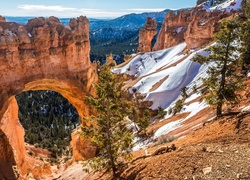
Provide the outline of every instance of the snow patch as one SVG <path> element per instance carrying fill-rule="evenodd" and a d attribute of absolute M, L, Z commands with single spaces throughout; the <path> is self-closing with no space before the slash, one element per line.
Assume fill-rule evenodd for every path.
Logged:
<path fill-rule="evenodd" d="M 181 113 L 187 112 L 191 112 L 190 113 L 186 118 L 175 121 L 168 123 L 157 130 L 154 135 L 153 139 L 155 139 L 165 134 L 167 134 L 172 131 L 182 126 L 185 121 L 194 116 L 199 112 L 209 106 L 208 105 L 205 101 L 200 102 L 195 102 L 187 106 L 184 106 L 181 111 Z"/>
<path fill-rule="evenodd" d="M 183 27 L 179 27 L 176 31 L 176 33 L 180 33 L 182 31 Z"/>
<path fill-rule="evenodd" d="M 230 12 L 232 10 L 237 11 L 241 9 L 242 9 L 242 8 L 241 4 L 242 0 L 228 0 L 218 5 L 210 7 L 212 6 L 210 6 L 211 2 L 209 1 L 208 1 L 202 4 L 203 8 L 208 12 L 215 11 L 213 10 L 218 10 Z"/>
<path fill-rule="evenodd" d="M 243 112 L 248 111 L 250 111 L 250 106 L 247 106 L 243 108 L 242 109 L 241 111 Z"/>

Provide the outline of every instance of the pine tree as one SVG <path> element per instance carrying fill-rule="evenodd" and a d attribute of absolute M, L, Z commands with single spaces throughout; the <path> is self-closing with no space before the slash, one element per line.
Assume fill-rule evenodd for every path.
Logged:
<path fill-rule="evenodd" d="M 82 127 L 83 132 L 84 136 L 97 146 L 99 151 L 96 157 L 91 159 L 87 161 L 87 165 L 89 165 L 92 169 L 96 171 L 103 170 L 112 171 L 114 176 L 121 166 L 124 159 L 131 157 L 131 155 L 129 151 L 132 147 L 133 134 L 128 128 L 127 122 L 124 117 L 128 116 L 129 112 L 129 102 L 123 97 L 123 93 L 121 89 L 123 84 L 116 82 L 116 75 L 112 74 L 107 66 L 103 66 L 99 75 L 99 81 L 96 85 L 96 98 L 90 96 L 86 97 L 86 101 L 96 110 L 96 116 L 92 116 L 88 118 L 85 118 L 89 125 Z"/>
<path fill-rule="evenodd" d="M 205 98 L 210 105 L 216 105 L 217 116 L 222 116 L 222 107 L 225 102 L 231 102 L 229 103 L 235 102 L 239 99 L 236 91 L 242 87 L 240 82 L 239 72 L 236 70 L 239 65 L 238 57 L 237 53 L 238 49 L 236 41 L 238 40 L 238 26 L 234 18 L 233 20 L 221 22 L 220 31 L 216 34 L 215 39 L 218 43 L 207 50 L 210 51 L 210 55 L 205 57 L 206 56 L 197 55 L 193 60 L 198 62 L 202 64 L 204 63 L 208 64 L 213 62 L 213 65 L 210 64 L 210 67 L 208 72 L 209 76 L 208 78 L 204 79 L 204 85 L 208 88 L 204 93 Z"/>
<path fill-rule="evenodd" d="M 246 19 L 245 21 L 241 23 L 240 33 L 241 45 L 241 55 L 242 65 L 242 69 L 244 73 L 245 74 L 246 74 L 250 67 L 250 39 L 249 41 L 250 33 L 250 1 L 246 1 L 244 4 L 243 8 L 244 10 L 244 14 Z"/>

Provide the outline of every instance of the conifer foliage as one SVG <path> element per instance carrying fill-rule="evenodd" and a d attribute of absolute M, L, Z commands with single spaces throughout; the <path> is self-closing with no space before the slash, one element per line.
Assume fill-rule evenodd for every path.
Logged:
<path fill-rule="evenodd" d="M 250 67 L 250 39 L 249 41 L 250 33 L 250 2 L 249 0 L 245 2 L 243 7 L 244 11 L 244 15 L 246 19 L 245 21 L 241 23 L 240 35 L 241 41 L 241 51 L 242 69 L 244 74 L 246 74 Z"/>
<path fill-rule="evenodd" d="M 220 31 L 216 34 L 215 39 L 217 43 L 215 46 L 213 46 L 206 51 L 210 52 L 210 56 L 205 56 L 197 55 L 193 60 L 198 62 L 202 64 L 206 63 L 211 65 L 208 72 L 209 77 L 204 80 L 204 84 L 207 89 L 204 93 L 205 98 L 209 104 L 216 106 L 217 116 L 222 116 L 222 107 L 224 103 L 231 103 L 235 102 L 240 99 L 238 95 L 237 95 L 236 91 L 242 87 L 241 81 L 240 80 L 239 71 L 237 71 L 239 64 L 237 51 L 239 50 L 237 46 L 238 34 L 238 26 L 236 21 L 237 20 L 233 19 L 229 21 L 225 21 L 221 23 Z"/>
<path fill-rule="evenodd" d="M 107 66 L 103 66 L 99 75 L 99 81 L 96 85 L 96 98 L 88 96 L 86 100 L 96 111 L 97 116 L 92 116 L 85 119 L 90 125 L 82 127 L 83 132 L 84 136 L 97 146 L 99 151 L 96 157 L 92 159 L 88 160 L 86 165 L 90 166 L 93 170 L 97 171 L 102 170 L 112 171 L 114 176 L 116 176 L 116 173 L 122 165 L 122 161 L 126 159 L 131 157 L 130 150 L 132 148 L 133 134 L 131 130 L 129 130 L 127 122 L 124 117 L 128 116 L 130 112 L 129 107 L 129 102 L 123 97 L 123 93 L 121 89 L 123 84 L 120 81 L 118 84 L 117 80 L 116 75 L 112 74 Z"/>

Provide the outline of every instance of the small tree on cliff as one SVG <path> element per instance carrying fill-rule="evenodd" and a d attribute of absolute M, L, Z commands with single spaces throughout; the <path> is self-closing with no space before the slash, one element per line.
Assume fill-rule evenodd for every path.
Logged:
<path fill-rule="evenodd" d="M 202 64 L 204 63 L 208 64 L 213 62 L 213 65 L 210 64 L 210 67 L 208 72 L 209 76 L 208 78 L 204 79 L 204 84 L 207 88 L 207 91 L 204 92 L 204 95 L 207 102 L 212 105 L 215 105 L 217 110 L 217 116 L 222 116 L 222 107 L 225 102 L 234 102 L 238 100 L 238 96 L 235 91 L 242 87 L 240 82 L 240 78 L 237 69 L 237 67 L 239 64 L 237 52 L 238 49 L 236 41 L 238 40 L 238 26 L 234 19 L 229 21 L 225 21 L 221 23 L 220 31 L 216 34 L 215 39 L 217 41 L 217 45 L 211 47 L 206 51 L 210 51 L 210 55 L 205 57 L 206 56 L 197 55 L 193 60 L 198 62 Z"/>
<path fill-rule="evenodd" d="M 88 126 L 82 127 L 83 132 L 85 137 L 89 139 L 97 146 L 99 151 L 96 157 L 87 161 L 87 163 L 93 170 L 98 171 L 103 169 L 108 171 L 111 170 L 115 176 L 117 171 L 121 166 L 124 159 L 131 157 L 130 150 L 132 148 L 133 134 L 128 128 L 126 120 L 124 118 L 130 113 L 129 106 L 129 102 L 123 97 L 123 93 L 121 89 L 123 84 L 116 82 L 116 76 L 110 73 L 110 69 L 105 65 L 101 70 L 99 77 L 99 81 L 96 85 L 96 92 L 97 98 L 92 97 L 88 96 L 86 99 L 89 104 L 96 110 L 97 115 L 85 119 L 92 125 Z"/>

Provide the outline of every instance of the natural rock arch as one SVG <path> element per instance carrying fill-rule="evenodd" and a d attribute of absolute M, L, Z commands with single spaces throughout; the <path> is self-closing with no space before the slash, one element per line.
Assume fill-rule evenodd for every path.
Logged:
<path fill-rule="evenodd" d="M 12 149 L 17 153 L 23 153 L 24 141 L 22 137 L 19 141 L 12 142 L 10 134 L 10 128 L 16 128 L 11 126 L 8 130 L 10 122 L 14 122 L 20 126 L 17 116 L 18 110 L 14 96 L 22 92 L 30 90 L 52 90 L 58 92 L 67 99 L 77 110 L 80 117 L 89 114 L 89 110 L 84 102 L 85 96 L 93 93 L 94 91 L 92 84 L 97 81 L 97 75 L 95 71 L 96 67 L 90 61 L 89 54 L 90 50 L 89 31 L 89 20 L 82 16 L 76 19 L 71 19 L 68 27 L 60 23 L 59 19 L 52 17 L 46 19 L 41 17 L 30 20 L 25 26 L 16 23 L 0 22 L 0 95 L 1 99 L 0 104 L 0 128 L 6 136 Z M 77 160 L 82 158 L 92 156 L 82 146 L 79 152 L 73 141 L 72 143 L 74 156 Z M 25 157 L 20 156 L 17 163 L 20 175 L 24 175 L 28 172 L 25 163 Z M 79 137 L 75 133 L 73 139 L 79 141 Z M 19 152 L 14 149 L 22 147 Z M 6 121 L 2 122 L 5 117 Z M 24 134 L 18 135 L 23 137 Z"/>

